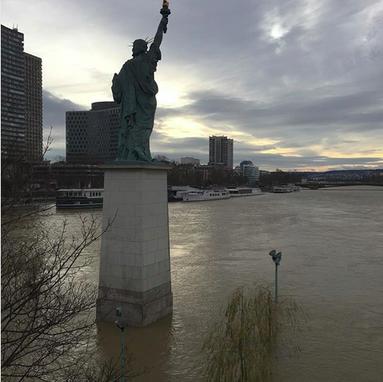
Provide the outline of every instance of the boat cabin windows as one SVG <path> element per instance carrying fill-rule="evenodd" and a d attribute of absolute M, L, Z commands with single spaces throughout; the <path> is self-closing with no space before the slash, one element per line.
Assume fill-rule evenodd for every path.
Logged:
<path fill-rule="evenodd" d="M 89 192 L 88 196 L 93 197 L 99 197 L 101 196 L 101 192 L 94 191 L 90 191 L 92 192 Z"/>
<path fill-rule="evenodd" d="M 216 192 L 212 193 L 209 193 L 209 196 L 222 196 L 228 194 L 225 192 Z"/>
<path fill-rule="evenodd" d="M 63 198 L 68 198 L 79 197 L 84 198 L 93 197 L 97 197 L 101 198 L 102 196 L 103 190 L 99 191 L 91 190 L 71 189 L 63 190 L 63 189 L 57 191 L 57 196 Z"/>

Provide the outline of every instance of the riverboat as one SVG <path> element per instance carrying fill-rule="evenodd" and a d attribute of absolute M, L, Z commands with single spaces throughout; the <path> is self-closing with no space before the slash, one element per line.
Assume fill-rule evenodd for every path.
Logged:
<path fill-rule="evenodd" d="M 226 190 L 199 190 L 197 191 L 191 191 L 184 194 L 183 195 L 183 202 L 202 201 L 217 200 L 230 198 L 230 193 Z"/>
<path fill-rule="evenodd" d="M 292 184 L 288 184 L 290 185 L 274 186 L 272 188 L 272 192 L 275 193 L 288 193 L 300 191 L 300 187 Z"/>
<path fill-rule="evenodd" d="M 262 191 L 258 188 L 253 188 L 240 187 L 236 188 L 227 188 L 228 193 L 229 191 L 230 197 L 237 197 L 252 196 L 261 195 L 262 193 Z"/>
<path fill-rule="evenodd" d="M 171 202 L 182 201 L 185 194 L 190 192 L 193 191 L 199 191 L 199 189 L 188 186 L 170 186 L 168 189 L 168 202 Z"/>
<path fill-rule="evenodd" d="M 56 208 L 61 209 L 74 209 L 97 208 L 103 208 L 103 195 L 104 189 L 99 189 L 93 188 L 91 189 L 61 189 L 57 190 L 56 199 Z"/>

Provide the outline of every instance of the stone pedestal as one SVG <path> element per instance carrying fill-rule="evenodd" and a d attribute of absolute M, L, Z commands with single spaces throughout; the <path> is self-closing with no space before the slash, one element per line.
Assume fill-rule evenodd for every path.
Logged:
<path fill-rule="evenodd" d="M 120 308 L 122 312 L 121 320 L 126 324 L 132 326 L 145 326 L 172 312 L 172 302 L 169 243 L 167 188 L 167 167 L 155 165 L 123 164 L 105 165 L 103 216 L 103 226 L 105 230 L 110 222 L 111 224 L 102 237 L 98 296 L 97 305 L 97 321 L 116 321 L 116 307 Z"/>

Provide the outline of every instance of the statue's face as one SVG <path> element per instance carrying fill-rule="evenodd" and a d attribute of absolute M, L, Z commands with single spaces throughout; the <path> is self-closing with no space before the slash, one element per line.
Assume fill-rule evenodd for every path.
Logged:
<path fill-rule="evenodd" d="M 133 44 L 133 50 L 132 48 L 133 57 L 135 57 L 147 51 L 147 43 L 145 40 L 139 39 L 137 40 L 135 40 Z"/>

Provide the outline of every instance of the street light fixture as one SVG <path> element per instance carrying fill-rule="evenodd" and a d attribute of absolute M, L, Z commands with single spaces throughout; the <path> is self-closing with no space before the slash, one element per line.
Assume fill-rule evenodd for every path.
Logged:
<path fill-rule="evenodd" d="M 122 315 L 122 311 L 121 307 L 116 307 L 116 313 L 117 319 L 115 322 L 116 326 L 120 329 L 121 333 L 120 338 L 120 374 L 121 372 L 120 378 L 120 382 L 125 382 L 126 380 L 126 350 L 125 331 L 124 333 L 125 326 L 122 320 L 121 319 Z"/>
<path fill-rule="evenodd" d="M 273 250 L 269 252 L 269 254 L 272 258 L 272 259 L 275 264 L 275 303 L 279 302 L 278 301 L 278 266 L 280 265 L 282 254 L 282 252 L 278 252 L 275 250 Z"/>

